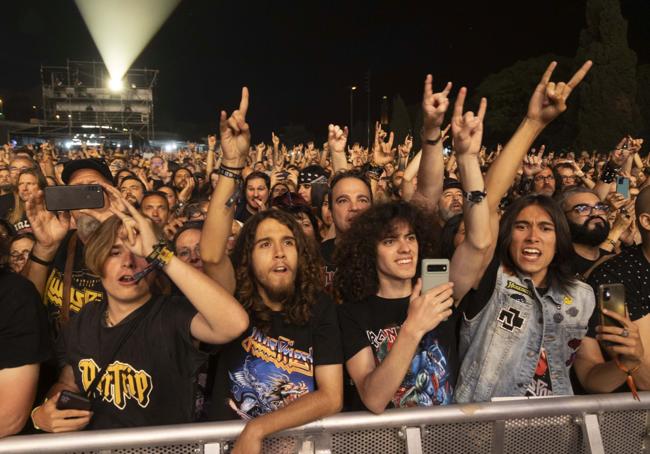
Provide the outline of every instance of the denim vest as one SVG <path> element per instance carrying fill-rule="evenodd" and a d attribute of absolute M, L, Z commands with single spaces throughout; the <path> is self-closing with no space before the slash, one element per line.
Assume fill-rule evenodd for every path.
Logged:
<path fill-rule="evenodd" d="M 509 274 L 500 266 L 497 275 L 495 289 L 490 299 L 480 313 L 470 320 L 463 318 L 460 336 L 460 355 L 462 362 L 455 394 L 456 403 L 489 401 L 492 397 L 523 396 L 528 384 L 532 381 L 543 345 L 546 351 L 553 395 L 573 395 L 569 374 L 582 339 L 586 333 L 589 319 L 594 309 L 595 299 L 592 288 L 583 282 L 576 281 L 567 293 L 551 287 L 544 296 L 540 296 L 529 277 L 518 274 Z"/>

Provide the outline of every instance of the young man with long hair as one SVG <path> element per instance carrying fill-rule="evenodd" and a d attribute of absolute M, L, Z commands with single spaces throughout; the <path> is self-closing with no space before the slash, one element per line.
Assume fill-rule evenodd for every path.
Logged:
<path fill-rule="evenodd" d="M 252 216 L 244 225 L 230 259 L 225 252 L 235 209 L 233 203 L 237 185 L 241 185 L 241 174 L 250 146 L 250 131 L 245 119 L 248 103 L 248 90 L 244 87 L 240 106 L 228 119 L 222 111 L 220 126 L 223 155 L 217 183 L 212 197 L 201 240 L 201 255 L 206 273 L 232 292 L 250 315 L 251 325 L 244 335 L 221 349 L 212 402 L 212 419 L 242 418 L 248 421 L 234 448 L 235 453 L 261 453 L 263 439 L 272 433 L 303 424 L 339 411 L 342 405 L 342 359 L 338 324 L 334 305 L 321 290 L 320 268 L 314 258 L 313 249 L 293 216 L 278 210 L 263 211 Z"/>
<path fill-rule="evenodd" d="M 482 274 L 485 252 L 489 249 L 490 231 L 480 224 L 488 215 L 483 182 L 478 156 L 481 146 L 483 123 L 487 102 L 483 98 L 477 115 L 462 110 L 467 89 L 461 88 L 455 104 L 452 125 L 455 148 L 463 182 L 463 189 L 471 198 L 465 208 L 466 240 L 456 249 L 450 265 L 450 281 L 421 293 L 420 265 L 421 259 L 438 257 L 436 217 L 404 202 L 394 202 L 375 206 L 359 216 L 343 236 L 337 251 L 338 270 L 335 279 L 335 289 L 343 301 L 339 312 L 347 370 L 356 388 L 356 393 L 350 393 L 348 403 L 350 409 L 368 409 L 378 414 L 388 407 L 428 406 L 452 403 L 458 361 L 456 331 L 459 311 L 453 307 L 475 283 L 475 276 Z M 449 102 L 450 82 L 441 93 L 432 93 L 432 79 L 429 75 L 425 81 L 423 105 L 425 124 L 422 140 L 438 141 L 442 138 L 441 124 Z"/>
<path fill-rule="evenodd" d="M 65 331 L 64 366 L 56 384 L 48 392 L 49 399 L 32 412 L 34 426 L 48 432 L 60 432 L 80 430 L 86 427 L 96 429 L 182 423 L 191 423 L 193 414 L 193 382 L 196 371 L 206 358 L 195 346 L 194 340 L 212 344 L 223 344 L 239 336 L 248 326 L 248 316 L 234 298 L 217 283 L 192 266 L 178 259 L 156 235 L 152 223 L 121 197 L 117 189 L 104 183 L 104 188 L 111 197 L 111 210 L 114 215 L 102 223 L 86 244 L 85 261 L 89 268 L 100 277 L 108 300 L 84 306 Z M 58 410 L 57 405 L 63 390 L 93 395 L 92 412 L 83 410 Z M 154 284 L 157 269 L 163 271 L 186 297 L 157 296 Z M 99 373 L 101 377 L 93 390 L 89 389 Z"/>
<path fill-rule="evenodd" d="M 535 139 L 549 123 L 566 110 L 566 99 L 586 75 L 593 63 L 587 61 L 568 82 L 550 82 L 556 63 L 550 64 L 532 94 L 525 119 L 489 169 L 486 179 L 491 230 L 494 234 L 498 231 L 497 254 L 492 251 L 486 257 L 490 262 L 478 285 L 470 291 L 463 302 L 464 311 L 459 349 L 462 360 L 454 399 L 459 402 L 487 401 L 494 397 L 513 396 L 535 396 L 572 394 L 569 371 L 574 361 L 594 305 L 594 296 L 589 286 L 576 280 L 570 269 L 572 250 L 570 231 L 564 215 L 558 205 L 546 195 L 533 195 L 520 198 L 509 207 L 499 224 L 497 211 L 500 200 L 510 188 L 520 165 Z"/>

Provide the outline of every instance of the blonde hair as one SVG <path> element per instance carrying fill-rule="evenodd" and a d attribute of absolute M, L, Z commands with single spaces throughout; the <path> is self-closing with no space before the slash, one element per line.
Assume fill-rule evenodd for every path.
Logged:
<path fill-rule="evenodd" d="M 103 265 L 108 257 L 117 238 L 118 232 L 122 225 L 121 221 L 117 216 L 113 215 L 102 223 L 92 235 L 86 244 L 84 257 L 86 266 L 93 274 L 102 277 Z"/>

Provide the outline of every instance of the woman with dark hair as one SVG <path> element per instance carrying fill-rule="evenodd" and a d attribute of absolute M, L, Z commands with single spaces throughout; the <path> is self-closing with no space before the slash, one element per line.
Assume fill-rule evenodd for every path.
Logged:
<path fill-rule="evenodd" d="M 319 232 L 323 242 L 324 241 L 335 237 L 335 229 L 333 225 L 333 219 L 330 211 L 328 194 L 329 190 L 329 186 L 326 184 L 317 184 L 311 186 L 311 194 L 312 210 L 315 214 L 319 223 Z"/>
<path fill-rule="evenodd" d="M 497 251 L 476 289 L 471 291 L 463 301 L 465 316 L 461 328 L 460 352 L 463 357 L 456 393 L 456 402 L 479 402 L 502 396 L 528 396 L 573 395 L 569 373 L 595 304 L 595 299 L 591 287 L 575 279 L 571 266 L 573 249 L 569 227 L 563 212 L 551 198 L 543 195 L 529 195 L 516 200 L 508 207 L 500 222 Z"/>

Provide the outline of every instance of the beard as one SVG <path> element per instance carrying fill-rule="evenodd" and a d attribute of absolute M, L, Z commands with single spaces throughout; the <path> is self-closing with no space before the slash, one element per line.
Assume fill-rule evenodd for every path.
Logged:
<path fill-rule="evenodd" d="M 101 224 L 98 220 L 91 216 L 87 215 L 81 215 L 76 219 L 76 223 L 77 229 L 78 234 L 82 240 L 86 240 L 98 229 Z"/>
<path fill-rule="evenodd" d="M 606 239 L 610 231 L 610 226 L 608 221 L 604 218 L 600 216 L 591 216 L 582 224 L 577 224 L 570 221 L 568 223 L 570 228 L 572 240 L 576 243 L 594 247 L 599 245 Z M 595 224 L 591 229 L 588 224 L 594 219 L 599 219 L 604 222 Z"/>
<path fill-rule="evenodd" d="M 280 303 L 284 303 L 289 300 L 293 297 L 294 289 L 293 281 L 291 284 L 283 286 L 278 286 L 268 287 L 264 286 L 264 289 L 269 299 L 274 302 Z"/>

